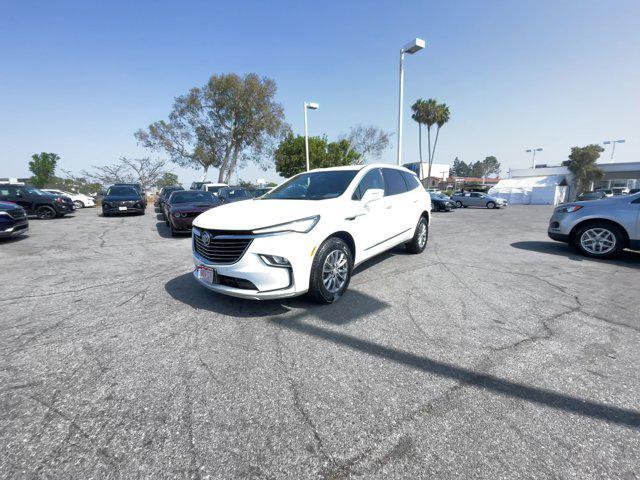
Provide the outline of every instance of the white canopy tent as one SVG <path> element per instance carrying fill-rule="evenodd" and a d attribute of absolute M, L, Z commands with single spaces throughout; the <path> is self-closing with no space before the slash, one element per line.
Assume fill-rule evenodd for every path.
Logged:
<path fill-rule="evenodd" d="M 568 196 L 568 183 L 565 175 L 549 175 L 545 176 L 519 177 L 515 178 L 503 179 L 488 191 L 490 195 L 507 200 L 511 204 L 521 204 L 556 205 L 567 200 Z"/>

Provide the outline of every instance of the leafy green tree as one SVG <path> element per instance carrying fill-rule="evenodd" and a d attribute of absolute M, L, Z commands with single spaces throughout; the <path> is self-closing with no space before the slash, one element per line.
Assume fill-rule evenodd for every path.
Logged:
<path fill-rule="evenodd" d="M 495 156 L 487 156 L 484 160 L 476 162 L 471 164 L 471 169 L 470 176 L 480 178 L 485 178 L 495 174 L 500 174 L 500 164 Z"/>
<path fill-rule="evenodd" d="M 56 166 L 60 158 L 57 154 L 53 153 L 41 152 L 43 153 L 32 155 L 32 159 L 29 163 L 29 170 L 33 173 L 32 182 L 35 186 L 40 188 L 44 187 L 54 178 Z"/>
<path fill-rule="evenodd" d="M 598 167 L 596 163 L 604 149 L 600 146 L 596 144 L 591 144 L 584 147 L 573 147 L 567 161 L 563 163 L 573 175 L 576 188 L 578 194 L 590 189 L 592 183 L 603 178 L 604 174 L 602 170 Z"/>
<path fill-rule="evenodd" d="M 175 173 L 171 172 L 164 172 L 156 184 L 157 188 L 162 188 L 168 186 L 178 185 L 179 181 L 178 177 Z"/>
<path fill-rule="evenodd" d="M 343 139 L 338 141 L 329 143 L 326 137 L 309 137 L 309 147 L 310 169 L 323 168 L 356 164 L 359 160 L 360 154 L 351 149 L 348 141 Z M 287 178 L 302 172 L 306 170 L 305 147 L 304 136 L 295 136 L 289 133 L 282 141 L 275 151 L 276 172 Z"/>
<path fill-rule="evenodd" d="M 287 129 L 283 107 L 275 101 L 276 87 L 274 80 L 251 73 L 243 76 L 232 74 L 213 75 L 203 87 L 192 88 L 187 94 L 176 98 L 168 119 L 153 123 L 145 130 L 138 130 L 135 135 L 139 143 L 145 147 L 166 152 L 172 162 L 184 167 L 204 169 L 203 181 L 210 167 L 219 168 L 218 181 L 228 183 L 233 171 L 247 162 L 254 162 L 266 169 L 266 160 L 271 158 L 273 147 Z"/>
<path fill-rule="evenodd" d="M 471 167 L 465 162 L 457 157 L 454 160 L 453 165 L 450 171 L 451 176 L 467 177 L 471 176 Z"/>

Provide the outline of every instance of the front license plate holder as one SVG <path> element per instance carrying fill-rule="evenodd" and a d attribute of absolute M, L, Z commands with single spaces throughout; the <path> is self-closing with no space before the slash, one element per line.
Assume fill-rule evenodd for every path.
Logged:
<path fill-rule="evenodd" d="M 196 269 L 196 275 L 199 280 L 205 283 L 210 284 L 217 284 L 218 282 L 217 271 L 216 273 L 215 269 L 203 266 L 198 266 Z"/>

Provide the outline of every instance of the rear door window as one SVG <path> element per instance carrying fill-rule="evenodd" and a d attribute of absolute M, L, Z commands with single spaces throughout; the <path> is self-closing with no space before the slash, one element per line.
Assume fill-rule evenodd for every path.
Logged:
<path fill-rule="evenodd" d="M 405 181 L 408 190 L 412 190 L 419 187 L 421 185 L 420 184 L 416 176 L 417 175 L 412 174 L 408 172 L 401 172 L 402 175 Z"/>
<path fill-rule="evenodd" d="M 385 187 L 385 196 L 390 196 L 399 194 L 407 192 L 407 186 L 404 180 L 400 171 L 395 169 L 383 168 L 382 171 L 384 179 Z"/>

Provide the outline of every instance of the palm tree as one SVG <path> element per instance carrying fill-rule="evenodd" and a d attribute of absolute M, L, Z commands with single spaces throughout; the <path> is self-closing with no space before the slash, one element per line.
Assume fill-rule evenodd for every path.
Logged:
<path fill-rule="evenodd" d="M 424 107 L 425 101 L 419 98 L 412 106 L 411 108 L 414 113 L 412 115 L 412 119 L 418 123 L 419 129 L 419 158 L 420 162 L 419 171 L 419 177 L 422 178 L 422 145 L 421 128 L 423 123 L 425 119 L 424 114 Z"/>
<path fill-rule="evenodd" d="M 440 128 L 449 121 L 450 117 L 450 111 L 448 105 L 444 104 L 438 104 L 435 108 L 434 116 L 437 127 L 436 135 L 433 147 L 433 149 L 430 153 L 428 173 L 429 179 L 431 172 L 431 167 L 433 160 L 439 134 Z"/>
<path fill-rule="evenodd" d="M 428 134 L 428 146 L 429 158 L 431 158 L 431 150 L 430 129 L 436 122 L 436 117 L 435 115 L 437 106 L 437 102 L 433 99 L 424 100 L 419 98 L 411 107 L 413 111 L 412 118 L 419 124 L 419 146 L 420 168 L 420 177 L 422 181 L 422 146 L 421 127 L 423 123 L 427 126 Z"/>

